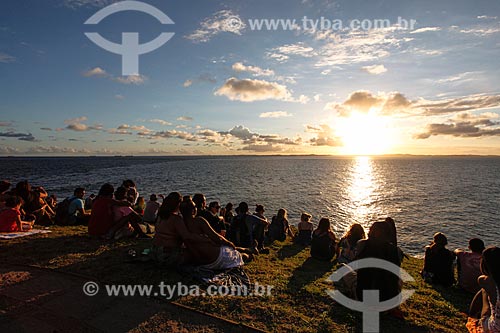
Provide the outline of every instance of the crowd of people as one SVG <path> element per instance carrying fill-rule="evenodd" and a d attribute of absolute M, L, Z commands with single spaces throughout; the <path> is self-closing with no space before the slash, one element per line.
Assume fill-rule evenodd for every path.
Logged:
<path fill-rule="evenodd" d="M 102 185 L 97 196 L 92 194 L 85 198 L 85 188 L 77 187 L 73 195 L 59 203 L 41 187 L 32 187 L 27 181 L 19 182 L 12 190 L 9 181 L 0 181 L 0 232 L 21 232 L 31 229 L 34 223 L 45 225 L 53 223 L 64 225 L 87 225 L 89 236 L 109 240 L 116 240 L 128 237 L 153 238 L 149 256 L 159 264 L 172 267 L 191 265 L 210 270 L 225 270 L 241 267 L 256 255 L 269 253 L 268 245 L 276 241 L 284 242 L 288 237 L 301 246 L 310 246 L 310 257 L 329 262 L 336 258 L 337 264 L 346 265 L 358 259 L 375 258 L 385 260 L 400 267 L 405 256 L 398 245 L 395 221 L 390 217 L 372 224 L 367 235 L 362 225 L 354 223 L 338 241 L 328 218 L 320 218 L 315 228 L 310 213 L 302 212 L 296 234 L 289 224 L 287 210 L 282 208 L 269 220 L 265 215 L 265 207 L 258 203 L 253 214 L 246 202 L 240 202 L 236 208 L 231 202 L 222 207 L 218 201 L 212 201 L 207 205 L 206 197 L 201 192 L 187 197 L 175 191 L 166 196 L 151 194 L 147 202 L 138 192 L 133 180 L 126 180 L 117 188 L 108 183 Z M 434 235 L 432 243 L 425 248 L 424 264 L 421 274 L 425 282 L 450 288 L 457 282 L 458 287 L 474 296 L 467 325 L 470 332 L 500 332 L 500 249 L 496 247 L 485 248 L 484 242 L 477 238 L 469 239 L 469 251 L 459 249 L 452 251 L 447 249 L 447 237 L 440 231 Z M 379 290 L 380 300 L 385 302 L 401 293 L 401 282 L 399 277 L 390 272 L 375 268 L 363 268 L 343 278 L 340 285 L 352 298 L 363 300 L 363 290 Z M 403 316 L 397 307 L 388 312 L 397 317 Z M 455 282 L 455 266 L 458 278 Z"/>

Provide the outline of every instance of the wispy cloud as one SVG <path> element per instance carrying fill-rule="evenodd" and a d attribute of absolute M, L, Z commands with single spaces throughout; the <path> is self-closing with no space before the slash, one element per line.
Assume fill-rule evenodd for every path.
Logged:
<path fill-rule="evenodd" d="M 427 32 L 439 31 L 442 29 L 439 27 L 424 27 L 422 28 L 421 28 L 411 31 L 410 34 L 417 34 Z"/>
<path fill-rule="evenodd" d="M 274 76 L 275 74 L 276 73 L 272 70 L 268 69 L 263 69 L 257 66 L 245 65 L 241 62 L 237 62 L 232 65 L 232 69 L 237 72 L 247 72 L 252 74 L 255 76 Z"/>
<path fill-rule="evenodd" d="M 1 52 L 0 53 L 0 63 L 12 63 L 16 61 L 16 58 L 8 54 Z"/>
<path fill-rule="evenodd" d="M 194 119 L 192 117 L 188 116 L 181 116 L 176 119 L 179 121 L 193 121 Z"/>
<path fill-rule="evenodd" d="M 96 67 L 82 72 L 82 76 L 86 77 L 105 78 L 117 82 L 124 84 L 140 85 L 145 83 L 148 79 L 148 77 L 144 75 L 140 75 L 118 76 L 114 76 L 102 68 L 100 67 Z M 117 97 L 122 95 L 116 95 Z"/>
<path fill-rule="evenodd" d="M 174 125 L 172 123 L 161 119 L 152 119 L 148 121 L 152 123 L 157 123 L 161 125 L 168 126 Z"/>
<path fill-rule="evenodd" d="M 277 118 L 290 117 L 293 115 L 285 111 L 275 111 L 273 112 L 265 112 L 260 114 L 259 117 L 262 118 Z"/>
<path fill-rule="evenodd" d="M 237 14 L 230 10 L 222 10 L 215 13 L 210 17 L 204 19 L 200 24 L 199 28 L 190 34 L 185 36 L 185 38 L 197 43 L 207 42 L 215 36 L 221 33 L 226 32 L 238 35 L 241 35 L 246 26 Z"/>

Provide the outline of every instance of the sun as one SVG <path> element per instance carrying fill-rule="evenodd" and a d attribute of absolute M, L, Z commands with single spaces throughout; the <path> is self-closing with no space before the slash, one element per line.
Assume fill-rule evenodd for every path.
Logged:
<path fill-rule="evenodd" d="M 335 126 L 337 135 L 339 135 L 344 145 L 340 148 L 340 154 L 353 155 L 377 155 L 389 153 L 393 142 L 392 132 L 390 127 L 391 117 L 381 116 L 377 115 L 374 111 L 371 110 L 367 113 L 353 111 L 350 116 L 344 118 L 338 117 Z"/>

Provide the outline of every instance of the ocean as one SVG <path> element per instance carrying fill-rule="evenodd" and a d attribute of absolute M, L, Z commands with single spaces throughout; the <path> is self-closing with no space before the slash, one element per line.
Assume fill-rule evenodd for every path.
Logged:
<path fill-rule="evenodd" d="M 450 249 L 467 247 L 468 238 L 479 237 L 488 245 L 497 245 L 500 238 L 500 157 L 391 157 L 259 156 L 163 157 L 118 157 L 48 157 L 30 158 L 12 157 L 0 158 L 0 179 L 6 179 L 14 183 L 26 179 L 33 185 L 42 186 L 51 194 L 56 194 L 59 200 L 70 195 L 75 187 L 84 186 L 88 194 L 97 193 L 101 185 L 107 181 L 118 187 L 125 178 L 134 180 L 141 195 L 147 198 L 153 193 L 165 195 L 172 191 L 179 191 L 182 195 L 204 193 L 208 202 L 218 200 L 223 205 L 230 201 L 236 205 L 241 201 L 247 201 L 252 209 L 255 204 L 263 204 L 266 210 L 265 215 L 270 219 L 280 207 L 287 210 L 291 224 L 297 224 L 303 211 L 313 214 L 313 222 L 317 223 L 321 217 L 329 217 L 335 232 L 339 238 L 352 223 L 361 223 L 367 231 L 372 222 L 391 216 L 395 219 L 398 231 L 399 245 L 410 255 L 422 255 L 424 245 L 429 244 L 434 233 L 440 231 L 447 235 Z"/>

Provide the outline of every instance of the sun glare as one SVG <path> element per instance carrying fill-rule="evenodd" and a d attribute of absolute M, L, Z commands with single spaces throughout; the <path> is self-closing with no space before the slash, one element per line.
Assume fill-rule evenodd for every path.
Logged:
<path fill-rule="evenodd" d="M 389 152 L 393 142 L 389 126 L 390 118 L 378 116 L 372 112 L 366 113 L 353 112 L 349 117 L 337 119 L 335 128 L 343 143 L 343 147 L 339 150 L 342 154 L 351 155 L 377 155 Z"/>

